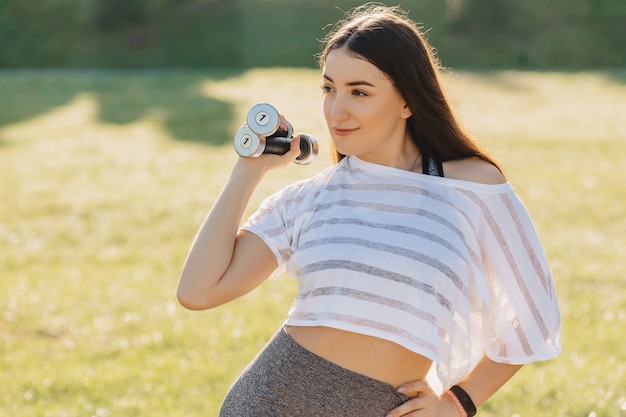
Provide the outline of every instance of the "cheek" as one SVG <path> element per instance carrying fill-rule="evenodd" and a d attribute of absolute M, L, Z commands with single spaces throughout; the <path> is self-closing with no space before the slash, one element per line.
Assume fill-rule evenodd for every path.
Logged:
<path fill-rule="evenodd" d="M 324 116 L 324 118 L 327 124 L 330 125 L 332 106 L 332 99 L 331 99 L 327 96 L 326 96 L 323 101 L 322 108 Z"/>

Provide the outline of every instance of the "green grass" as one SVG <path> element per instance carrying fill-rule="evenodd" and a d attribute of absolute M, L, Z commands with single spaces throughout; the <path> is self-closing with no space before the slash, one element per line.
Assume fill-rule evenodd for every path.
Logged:
<path fill-rule="evenodd" d="M 329 165 L 327 137 L 320 111 L 319 74 L 316 70 L 266 69 L 241 72 L 146 71 L 138 72 L 59 71 L 0 72 L 0 373 L 0 416 L 112 416 L 214 416 L 230 383 L 281 323 L 295 293 L 295 284 L 284 277 L 269 281 L 244 298 L 210 312 L 189 312 L 179 307 L 174 297 L 178 276 L 190 242 L 224 182 L 236 157 L 229 140 L 251 104 L 260 101 L 275 103 L 298 129 L 319 138 L 323 154 L 314 165 L 289 167 L 285 172 L 271 173 L 255 195 L 253 205 L 270 192 Z M 558 359 L 527 366 L 480 410 L 483 417 L 535 416 L 604 417 L 626 416 L 626 163 L 626 127 L 623 122 L 626 98 L 626 71 L 572 73 L 492 72 L 460 72 L 446 77 L 447 90 L 466 125 L 485 142 L 505 167 L 531 212 L 550 257 L 564 319 L 564 351 Z"/>

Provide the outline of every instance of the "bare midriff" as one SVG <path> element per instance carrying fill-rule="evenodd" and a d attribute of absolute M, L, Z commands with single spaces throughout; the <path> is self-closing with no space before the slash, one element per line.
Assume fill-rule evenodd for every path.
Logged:
<path fill-rule="evenodd" d="M 407 382 L 424 379 L 431 366 L 432 361 L 393 342 L 370 336 L 327 327 L 286 326 L 286 331 L 299 345 L 321 357 L 351 371 L 388 383 L 395 387 Z"/>

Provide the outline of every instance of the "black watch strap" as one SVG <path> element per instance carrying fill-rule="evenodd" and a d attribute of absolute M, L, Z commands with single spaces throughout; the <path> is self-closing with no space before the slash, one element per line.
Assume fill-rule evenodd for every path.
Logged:
<path fill-rule="evenodd" d="M 450 387 L 450 391 L 456 396 L 463 407 L 467 413 L 469 417 L 476 416 L 477 411 L 476 407 L 471 398 L 467 393 L 467 392 L 457 385 Z"/>

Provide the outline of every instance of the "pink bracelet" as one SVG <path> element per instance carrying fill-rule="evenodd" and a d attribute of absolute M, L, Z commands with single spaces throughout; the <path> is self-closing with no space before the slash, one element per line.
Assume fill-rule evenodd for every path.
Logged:
<path fill-rule="evenodd" d="M 468 414 L 462 405 L 458 398 L 452 391 L 448 390 L 443 393 L 446 395 L 450 398 L 456 407 L 459 412 L 460 417 L 468 417 Z"/>

